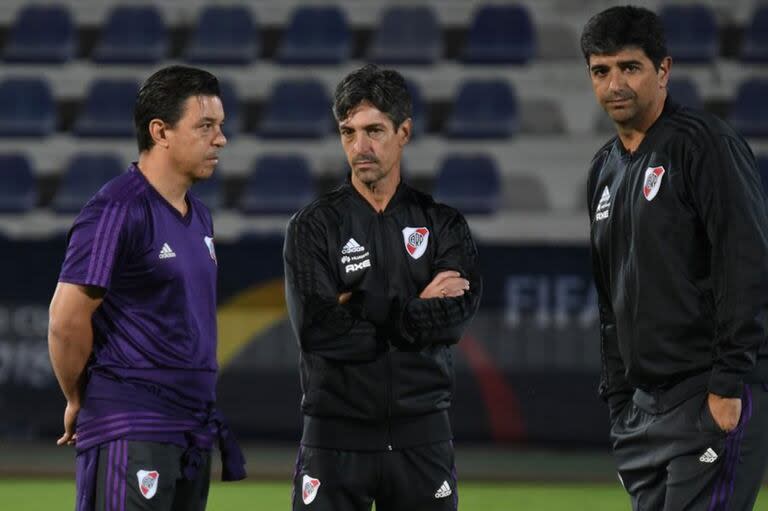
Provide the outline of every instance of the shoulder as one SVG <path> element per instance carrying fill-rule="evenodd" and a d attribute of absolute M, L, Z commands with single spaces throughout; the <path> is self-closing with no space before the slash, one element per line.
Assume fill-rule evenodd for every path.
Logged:
<path fill-rule="evenodd" d="M 295 213 L 289 221 L 288 225 L 289 231 L 299 225 L 319 224 L 324 226 L 338 221 L 345 211 L 349 211 L 349 201 L 351 197 L 351 190 L 349 186 L 342 185 L 334 190 L 323 194 Z"/>
<path fill-rule="evenodd" d="M 113 224 L 120 225 L 128 218 L 134 217 L 141 210 L 148 191 L 148 186 L 145 180 L 132 171 L 128 171 L 107 182 L 84 206 L 74 223 L 103 218 Z"/>
<path fill-rule="evenodd" d="M 693 109 L 684 106 L 680 106 L 667 117 L 666 124 L 670 137 L 676 142 L 702 150 L 714 148 L 724 140 L 744 141 L 743 139 L 727 122 L 715 115 L 705 111 Z"/>

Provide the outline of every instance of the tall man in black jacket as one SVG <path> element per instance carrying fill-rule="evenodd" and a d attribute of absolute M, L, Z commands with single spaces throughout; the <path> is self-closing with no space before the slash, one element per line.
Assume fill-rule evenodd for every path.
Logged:
<path fill-rule="evenodd" d="M 613 120 L 618 134 L 599 150 L 591 165 L 588 187 L 593 266 L 599 301 L 603 368 L 600 390 L 610 409 L 611 438 L 620 476 L 636 510 L 751 510 L 768 460 L 768 361 L 758 355 L 765 344 L 764 313 L 768 296 L 768 216 L 753 153 L 744 140 L 730 126 L 712 115 L 682 107 L 668 98 L 666 89 L 672 62 L 666 50 L 660 18 L 644 8 L 613 7 L 591 18 L 580 40 L 597 100 Z"/>
<path fill-rule="evenodd" d="M 465 220 L 458 211 L 438 203 L 400 181 L 401 154 L 411 135 L 411 101 L 404 80 L 397 72 L 368 65 L 348 75 L 336 88 L 333 109 L 351 172 L 347 182 L 299 211 L 289 222 L 284 251 L 287 301 L 290 319 L 301 350 L 300 368 L 303 396 L 304 427 L 294 480 L 293 510 L 300 510 L 311 504 L 316 511 L 369 511 L 374 500 L 378 511 L 456 510 L 458 505 L 452 436 L 448 413 L 452 398 L 453 372 L 451 345 L 458 342 L 478 307 L 481 290 L 476 248 Z"/>

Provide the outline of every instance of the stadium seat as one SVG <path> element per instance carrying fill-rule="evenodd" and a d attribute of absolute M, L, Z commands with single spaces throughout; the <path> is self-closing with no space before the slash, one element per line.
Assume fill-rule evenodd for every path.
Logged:
<path fill-rule="evenodd" d="M 499 210 L 502 198 L 500 174 L 495 161 L 491 157 L 483 155 L 449 155 L 444 158 L 436 177 L 433 195 L 436 201 L 450 205 L 465 214 L 493 214 Z"/>
<path fill-rule="evenodd" d="M 47 82 L 40 78 L 10 78 L 0 83 L 0 136 L 10 137 L 17 136 L 46 136 L 52 134 L 56 128 L 56 107 L 53 95 Z"/>
<path fill-rule="evenodd" d="M 768 94 L 768 79 L 762 78 L 753 78 L 745 81 L 740 85 L 736 94 L 729 120 L 733 127 L 745 137 L 768 137 L 768 102 L 766 98 Z"/>
<path fill-rule="evenodd" d="M 676 102 L 685 106 L 696 109 L 703 109 L 703 102 L 699 90 L 695 82 L 691 78 L 683 76 L 684 77 L 673 78 L 669 80 L 667 90 L 670 98 Z"/>
<path fill-rule="evenodd" d="M 249 8 L 245 6 L 211 6 L 203 9 L 199 17 L 191 38 L 191 42 L 187 47 L 185 53 L 185 59 L 193 63 L 216 64 L 248 64 L 257 58 L 260 47 L 259 33 L 252 16 Z"/>
<path fill-rule="evenodd" d="M 230 139 L 236 136 L 242 131 L 243 124 L 242 105 L 233 84 L 227 80 L 219 80 L 221 100 L 224 108 L 225 118 L 223 129 L 225 136 Z"/>
<path fill-rule="evenodd" d="M 292 214 L 312 200 L 315 196 L 315 183 L 308 162 L 304 157 L 291 155 L 267 155 L 259 158 L 254 164 L 253 170 L 249 175 L 239 202 L 240 210 L 247 214 Z"/>
<path fill-rule="evenodd" d="M 331 100 L 321 82 L 316 80 L 282 80 L 274 84 L 271 94 L 265 106 L 265 112 L 259 132 L 263 137 L 272 138 L 320 138 L 329 134 L 332 126 Z"/>
<path fill-rule="evenodd" d="M 768 154 L 764 154 L 757 157 L 757 168 L 761 178 L 763 189 L 768 196 Z"/>
<path fill-rule="evenodd" d="M 498 64 L 502 63 L 517 64 L 524 64 L 535 56 L 536 46 L 535 27 L 528 9 L 522 5 L 509 5 L 505 6 L 495 5 L 481 7 L 476 13 L 471 24 L 462 56 L 464 62 L 472 64 Z"/>
<path fill-rule="evenodd" d="M 193 194 L 203 202 L 210 210 L 215 212 L 223 206 L 223 188 L 222 184 L 221 171 L 217 168 L 214 172 L 208 179 L 200 181 L 194 184 L 191 190 Z"/>
<path fill-rule="evenodd" d="M 77 213 L 88 200 L 108 181 L 117 176 L 125 169 L 119 157 L 112 154 L 86 154 L 80 153 L 72 157 L 63 173 L 60 184 L 51 205 L 54 211 L 58 213 Z"/>
<path fill-rule="evenodd" d="M 351 34 L 344 12 L 338 6 L 313 6 L 311 7 L 300 7 L 296 9 L 285 33 L 277 55 L 279 62 L 283 64 L 339 64 L 349 59 L 351 48 Z"/>
<path fill-rule="evenodd" d="M 446 129 L 446 136 L 457 138 L 501 138 L 513 136 L 519 129 L 519 123 L 518 102 L 513 87 L 504 80 L 469 80 L 462 85 L 455 101 Z"/>
<path fill-rule="evenodd" d="M 157 7 L 146 5 L 144 6 L 117 6 L 113 8 L 101 32 L 101 38 L 94 51 L 92 57 L 94 61 L 102 63 L 155 63 L 167 57 L 169 45 L 166 25 Z"/>
<path fill-rule="evenodd" d="M 373 37 L 373 41 L 368 52 L 368 60 L 383 64 L 432 64 L 442 56 L 442 37 L 440 27 L 432 9 L 426 6 L 407 7 L 403 6 L 389 7 L 383 14 L 381 21 Z"/>
<path fill-rule="evenodd" d="M 31 5 L 22 8 L 11 28 L 4 50 L 4 59 L 9 62 L 34 63 L 59 63 L 68 61 L 75 56 L 76 48 L 76 33 L 69 10 L 65 6 L 51 5 Z"/>
<path fill-rule="evenodd" d="M 550 204 L 545 184 L 536 175 L 526 174 L 517 174 L 506 177 L 506 182 L 504 187 L 507 192 L 504 197 L 505 210 L 520 212 L 542 212 L 550 210 Z"/>
<path fill-rule="evenodd" d="M 683 5 L 678 4 L 664 6 L 659 13 L 665 28 L 667 46 L 670 54 L 677 63 L 710 63 L 719 55 L 719 42 L 718 29 L 714 13 L 710 7 L 701 4 Z"/>
<path fill-rule="evenodd" d="M 28 158 L 22 154 L 0 154 L 0 213 L 23 213 L 34 208 L 38 197 L 36 181 Z"/>
<path fill-rule="evenodd" d="M 133 110 L 139 84 L 130 80 L 119 80 L 97 79 L 91 85 L 87 94 L 81 113 L 77 119 L 74 128 L 75 135 L 86 137 L 129 137 L 135 135 L 133 124 Z"/>
<path fill-rule="evenodd" d="M 768 5 L 762 5 L 757 7 L 748 26 L 745 31 L 742 46 L 741 55 L 741 59 L 747 62 L 763 63 L 768 62 Z"/>

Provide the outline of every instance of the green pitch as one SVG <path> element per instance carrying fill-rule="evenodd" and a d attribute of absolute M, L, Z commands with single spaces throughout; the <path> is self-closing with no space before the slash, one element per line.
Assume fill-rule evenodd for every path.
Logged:
<path fill-rule="evenodd" d="M 618 485 L 496 484 L 464 483 L 459 486 L 461 511 L 512 511 L 516 510 L 555 511 L 612 511 L 629 510 L 628 500 Z M 18 511 L 72 511 L 74 507 L 74 482 L 59 480 L 0 480 L 0 500 L 2 509 Z M 209 500 L 208 511 L 277 511 L 290 509 L 290 485 L 283 483 L 217 483 L 212 486 Z M 762 495 L 754 509 L 768 511 L 768 495 Z"/>

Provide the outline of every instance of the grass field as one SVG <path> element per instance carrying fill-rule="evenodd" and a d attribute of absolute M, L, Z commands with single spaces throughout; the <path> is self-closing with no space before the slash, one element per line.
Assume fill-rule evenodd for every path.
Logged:
<path fill-rule="evenodd" d="M 460 486 L 460 510 L 465 511 L 512 511 L 516 510 L 535 511 L 620 511 L 629 509 L 629 503 L 623 491 L 616 485 L 536 484 L 497 484 L 465 483 Z M 72 511 L 74 507 L 74 482 L 58 480 L 0 480 L 0 509 L 18 511 Z M 229 484 L 213 483 L 209 500 L 208 511 L 286 511 L 290 509 L 290 486 L 284 483 L 266 483 L 241 483 Z M 754 510 L 768 511 L 768 495 L 763 495 Z"/>

